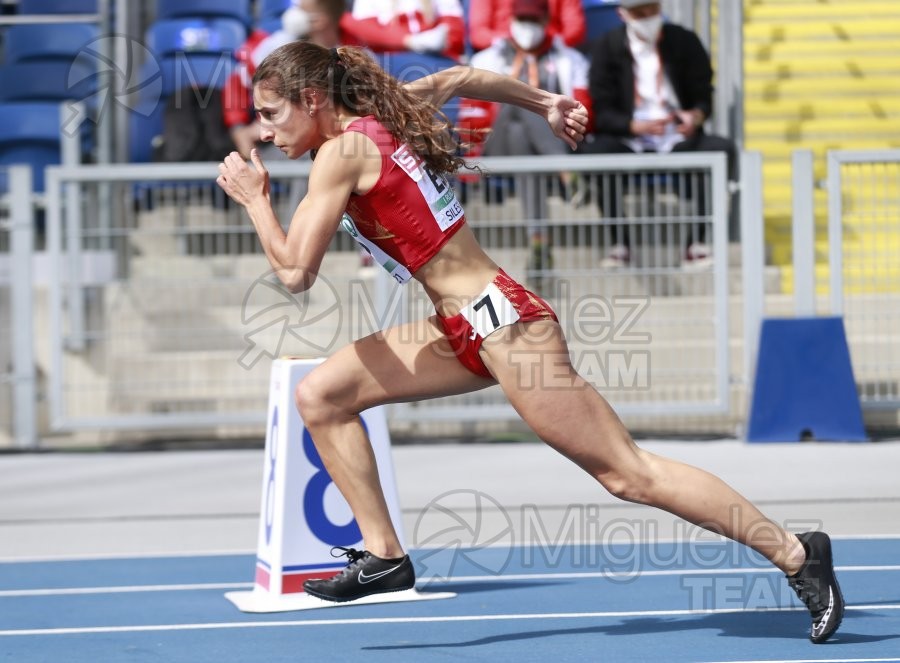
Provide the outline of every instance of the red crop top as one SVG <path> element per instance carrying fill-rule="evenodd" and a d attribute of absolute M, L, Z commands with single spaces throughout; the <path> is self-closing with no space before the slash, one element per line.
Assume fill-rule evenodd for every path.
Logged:
<path fill-rule="evenodd" d="M 464 212 L 450 185 L 444 177 L 431 172 L 420 158 L 405 145 L 400 143 L 385 127 L 371 115 L 354 121 L 345 129 L 365 134 L 378 146 L 382 156 L 382 165 L 379 179 L 366 195 L 351 194 L 341 225 L 400 283 L 405 283 L 421 267 L 431 259 L 465 222 Z"/>

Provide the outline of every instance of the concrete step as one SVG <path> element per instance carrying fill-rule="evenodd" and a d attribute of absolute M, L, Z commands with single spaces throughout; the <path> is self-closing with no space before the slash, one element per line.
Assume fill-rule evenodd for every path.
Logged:
<path fill-rule="evenodd" d="M 895 73 L 900 72 L 900 63 L 895 55 L 889 53 L 860 56 L 849 56 L 826 53 L 819 56 L 806 59 L 783 57 L 766 61 L 750 60 L 745 63 L 746 80 L 776 81 L 792 80 L 805 77 L 846 76 L 857 78 Z"/>
<path fill-rule="evenodd" d="M 879 118 L 900 116 L 900 96 L 894 97 L 885 96 L 865 98 L 851 97 L 830 99 L 828 104 L 819 104 L 812 100 L 791 99 L 775 100 L 745 99 L 745 110 L 748 122 L 769 119 L 810 119 L 832 117 L 857 118 L 866 119 L 871 117 Z"/>
<path fill-rule="evenodd" d="M 752 46 L 758 43 L 766 43 L 809 40 L 821 41 L 824 50 L 828 43 L 835 41 L 854 41 L 872 38 L 890 38 L 900 35 L 900 21 L 894 19 L 872 18 L 859 13 L 839 20 L 822 19 L 791 22 L 764 22 L 750 21 L 745 23 L 744 30 L 745 43 Z"/>
<path fill-rule="evenodd" d="M 796 99 L 807 100 L 811 98 L 818 98 L 824 100 L 854 96 L 869 98 L 880 95 L 895 97 L 900 94 L 895 85 L 896 77 L 881 74 L 857 78 L 849 76 L 825 76 L 820 79 L 810 77 L 784 81 L 747 80 L 745 86 L 745 94 L 747 98 L 757 98 L 767 101 Z"/>
<path fill-rule="evenodd" d="M 767 0 L 766 2 L 746 4 L 745 21 L 756 24 L 769 23 L 781 24 L 785 22 L 806 21 L 810 22 L 821 21 L 836 21 L 840 22 L 857 20 L 861 16 L 870 19 L 894 20 L 900 22 L 900 8 L 896 3 L 889 0 L 855 0 L 852 5 L 842 2 L 831 4 L 818 2 L 814 3 L 804 2 L 774 2 Z"/>

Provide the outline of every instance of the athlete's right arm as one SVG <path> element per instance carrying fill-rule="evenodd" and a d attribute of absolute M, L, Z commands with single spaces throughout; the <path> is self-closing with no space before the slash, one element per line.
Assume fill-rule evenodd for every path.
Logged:
<path fill-rule="evenodd" d="M 287 232 L 283 230 L 272 207 L 268 193 L 267 174 L 256 150 L 252 155 L 253 170 L 236 152 L 228 156 L 220 168 L 219 183 L 234 200 L 244 206 L 256 230 L 267 259 L 281 282 L 292 292 L 301 292 L 310 288 L 315 281 L 324 255 L 343 215 L 350 193 L 356 189 L 365 171 L 364 151 L 347 144 L 365 137 L 357 133 L 347 133 L 326 142 L 319 150 L 311 170 L 307 194 L 296 209 Z"/>

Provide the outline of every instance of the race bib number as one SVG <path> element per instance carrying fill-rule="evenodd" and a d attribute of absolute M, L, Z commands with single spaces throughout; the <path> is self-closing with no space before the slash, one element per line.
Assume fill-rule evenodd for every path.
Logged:
<path fill-rule="evenodd" d="M 464 211 L 452 188 L 445 178 L 432 172 L 417 155 L 412 152 L 406 145 L 401 145 L 392 155 L 392 159 L 417 185 L 422 196 L 427 203 L 435 221 L 444 232 L 464 217 Z"/>
<path fill-rule="evenodd" d="M 402 264 L 395 260 L 374 243 L 359 232 L 353 220 L 349 215 L 345 213 L 342 218 L 341 224 L 342 228 L 352 236 L 357 242 L 361 246 L 372 255 L 374 261 L 383 267 L 394 279 L 398 284 L 404 284 L 410 280 L 411 274 L 407 268 Z"/>
<path fill-rule="evenodd" d="M 518 321 L 520 316 L 511 303 L 503 294 L 492 281 L 482 293 L 475 298 L 473 302 L 460 310 L 460 314 L 466 319 L 478 335 L 485 338 L 498 329 L 512 324 Z"/>

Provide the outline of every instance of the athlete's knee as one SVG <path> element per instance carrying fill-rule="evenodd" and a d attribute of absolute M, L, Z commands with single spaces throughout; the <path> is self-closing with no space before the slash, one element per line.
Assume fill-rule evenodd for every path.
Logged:
<path fill-rule="evenodd" d="M 650 504 L 655 502 L 654 496 L 658 483 L 652 464 L 644 459 L 639 462 L 632 463 L 627 467 L 610 469 L 598 474 L 596 478 L 610 494 L 625 501 L 642 504 Z"/>
<path fill-rule="evenodd" d="M 333 388 L 327 376 L 313 370 L 297 384 L 294 394 L 295 404 L 306 427 L 311 429 L 340 417 L 340 410 L 336 405 L 336 400 L 333 396 Z"/>

